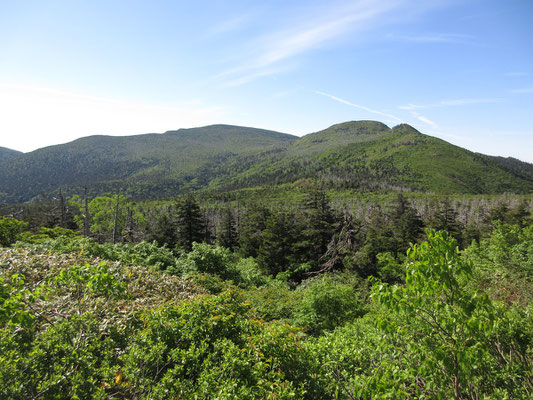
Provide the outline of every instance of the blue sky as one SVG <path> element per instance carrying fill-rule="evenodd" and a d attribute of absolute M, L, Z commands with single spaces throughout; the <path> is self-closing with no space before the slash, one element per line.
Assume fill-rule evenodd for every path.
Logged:
<path fill-rule="evenodd" d="M 442 0 L 420 1 L 396 0 L 332 1 L 130 1 L 108 0 L 16 1 L 0 0 L 0 146 L 27 151 L 93 134 L 123 135 L 163 131 L 221 123 L 259 127 L 299 135 L 314 132 L 339 122 L 367 119 L 378 120 L 392 126 L 405 121 L 423 132 L 482 153 L 516 157 L 533 163 L 533 0 Z"/>

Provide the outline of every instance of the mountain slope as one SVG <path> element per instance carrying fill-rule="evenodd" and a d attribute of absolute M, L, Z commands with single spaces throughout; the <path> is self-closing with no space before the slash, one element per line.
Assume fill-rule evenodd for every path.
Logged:
<path fill-rule="evenodd" d="M 23 154 L 24 153 L 14 150 L 3 147 L 0 147 L 0 164 L 3 162 L 13 158 L 19 155 Z"/>
<path fill-rule="evenodd" d="M 318 179 L 331 187 L 364 190 L 382 190 L 401 189 L 441 193 L 533 193 L 533 177 L 527 164 L 517 160 L 505 162 L 496 158 L 474 153 L 436 138 L 425 135 L 405 124 L 390 128 L 380 122 L 370 121 L 353 121 L 336 125 L 300 138 L 272 131 L 224 125 L 215 125 L 201 128 L 185 129 L 165 133 L 122 137 L 94 136 L 24 154 L 0 165 L 0 199 L 7 202 L 26 201 L 41 193 L 52 193 L 60 188 L 68 194 L 80 193 L 82 186 L 87 185 L 92 195 L 119 191 L 134 198 L 164 198 L 195 190 L 224 191 L 256 186 L 295 182 L 301 179 Z"/>
<path fill-rule="evenodd" d="M 284 153 L 268 157 L 259 157 L 249 161 L 235 160 L 229 171 L 221 171 L 214 187 L 224 190 L 264 183 L 284 183 L 306 178 L 318 178 L 338 188 L 355 188 L 360 190 L 403 189 L 441 193 L 501 193 L 510 192 L 521 193 L 533 191 L 533 177 L 517 173 L 486 156 L 468 151 L 437 138 L 425 135 L 406 124 L 399 125 L 391 129 L 385 125 L 375 121 L 358 121 L 338 124 L 319 132 L 307 135 L 293 142 Z"/>
<path fill-rule="evenodd" d="M 160 197 L 172 195 L 184 190 L 193 190 L 202 185 L 206 170 L 235 154 L 244 155 L 283 148 L 297 137 L 268 130 L 223 125 L 214 125 L 205 127 L 172 131 L 161 134 L 150 134 L 122 137 L 100 136 L 85 137 L 69 143 L 40 149 L 23 155 L 10 162 L 0 164 L 0 201 L 13 202 L 27 201 L 40 193 L 50 193 L 57 190 L 61 187 L 68 192 L 70 188 L 87 185 L 93 194 L 108 191 L 126 190 L 131 196 L 140 197 L 153 196 Z"/>

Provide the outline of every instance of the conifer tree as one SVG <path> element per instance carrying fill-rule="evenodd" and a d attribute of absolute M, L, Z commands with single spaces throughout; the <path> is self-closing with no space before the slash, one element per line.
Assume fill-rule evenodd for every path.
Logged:
<path fill-rule="evenodd" d="M 324 189 L 319 187 L 313 187 L 307 194 L 304 205 L 305 209 L 305 216 L 302 229 L 302 237 L 299 246 L 303 252 L 302 257 L 306 261 L 310 261 L 317 264 L 326 251 L 335 231 L 334 222 L 335 224 L 335 217 L 333 211 L 330 206 L 328 197 Z"/>
<path fill-rule="evenodd" d="M 161 214 L 157 219 L 154 227 L 148 236 L 148 241 L 156 241 L 160 247 L 166 244 L 168 248 L 172 249 L 176 246 L 178 238 L 177 237 L 177 230 L 176 225 L 171 219 L 168 214 Z"/>
<path fill-rule="evenodd" d="M 220 246 L 225 247 L 233 251 L 238 245 L 238 237 L 236 228 L 235 223 L 235 219 L 232 211 L 230 207 L 226 207 L 222 212 L 222 216 L 218 233 L 217 241 Z"/>
<path fill-rule="evenodd" d="M 245 212 L 239 227 L 239 239 L 240 251 L 244 257 L 257 257 L 259 248 L 261 247 L 263 231 L 266 229 L 266 222 L 271 213 L 269 209 L 262 204 L 252 204 Z"/>
<path fill-rule="evenodd" d="M 393 205 L 392 211 L 390 215 L 392 226 L 392 231 L 394 238 L 395 244 L 394 252 L 399 253 L 404 253 L 409 247 L 410 243 L 416 243 L 423 235 L 423 230 L 424 224 L 417 212 L 409 203 L 408 201 L 402 193 L 398 193 Z"/>
<path fill-rule="evenodd" d="M 271 214 L 266 221 L 266 227 L 262 235 L 262 241 L 258 253 L 258 261 L 261 267 L 273 275 L 288 270 L 295 261 L 294 256 L 295 230 L 295 223 L 293 214 L 286 211 L 279 211 Z"/>
<path fill-rule="evenodd" d="M 446 231 L 460 243 L 462 243 L 463 236 L 462 233 L 464 227 L 458 219 L 457 220 L 458 213 L 453 207 L 450 199 L 447 197 L 442 200 L 438 204 L 430 222 L 430 227 L 438 231 Z"/>
<path fill-rule="evenodd" d="M 199 205 L 193 197 L 188 196 L 177 203 L 176 224 L 177 246 L 187 251 L 191 251 L 193 242 L 200 242 L 204 241 L 205 235 L 205 221 Z"/>

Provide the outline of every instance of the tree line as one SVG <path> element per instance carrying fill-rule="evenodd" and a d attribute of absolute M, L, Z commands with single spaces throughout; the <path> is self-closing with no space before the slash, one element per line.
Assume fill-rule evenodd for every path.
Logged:
<path fill-rule="evenodd" d="M 363 211 L 347 203 L 340 205 L 332 201 L 325 188 L 318 185 L 307 185 L 301 200 L 296 204 L 273 205 L 258 201 L 243 205 L 233 202 L 201 202 L 193 196 L 186 196 L 172 202 L 152 203 L 140 203 L 129 200 L 120 194 L 96 197 L 90 200 L 85 197 L 74 196 L 66 200 L 61 196 L 25 206 L 17 211 L 11 209 L 11 216 L 26 223 L 16 226 L 18 230 L 60 227 L 75 230 L 100 242 L 153 242 L 172 250 L 176 255 L 190 251 L 194 242 L 220 245 L 245 257 L 253 257 L 264 271 L 273 276 L 280 274 L 296 284 L 302 280 L 323 272 L 343 270 L 353 271 L 363 277 L 376 276 L 388 282 L 396 282 L 402 279 L 405 254 L 411 243 L 418 243 L 424 238 L 424 228 L 447 231 L 463 247 L 487 235 L 496 221 L 523 226 L 531 223 L 530 205 L 524 200 L 519 202 L 501 201 L 491 205 L 486 202 L 465 214 L 466 207 L 459 207 L 457 202 L 445 197 L 422 205 L 398 192 L 393 200 L 382 204 L 369 203 Z M 4 234 L 15 238 L 12 232 Z"/>

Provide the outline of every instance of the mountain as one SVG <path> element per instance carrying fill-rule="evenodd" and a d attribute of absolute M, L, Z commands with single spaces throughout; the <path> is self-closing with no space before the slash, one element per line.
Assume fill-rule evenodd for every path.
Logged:
<path fill-rule="evenodd" d="M 24 154 L 0 165 L 0 200 L 7 202 L 26 201 L 41 193 L 51 194 L 61 189 L 67 193 L 78 193 L 86 184 L 92 194 L 120 191 L 134 198 L 159 198 L 170 197 L 187 191 L 206 190 L 224 191 L 270 184 L 291 183 L 303 179 L 320 179 L 329 185 L 340 189 L 379 190 L 404 189 L 439 193 L 528 193 L 533 191 L 533 176 L 529 164 L 516 160 L 505 162 L 496 158 L 474 153 L 433 137 L 424 135 L 405 123 L 392 128 L 375 121 L 354 121 L 338 124 L 300 138 L 273 131 L 225 125 L 218 125 L 153 134 L 123 137 L 91 136 L 61 145 L 48 147 Z"/>
<path fill-rule="evenodd" d="M 206 185 L 205 173 L 235 154 L 243 156 L 282 149 L 298 138 L 291 135 L 260 129 L 223 125 L 214 125 L 206 127 L 171 131 L 162 134 L 150 134 L 120 137 L 106 136 L 92 136 L 79 139 L 69 143 L 44 148 L 24 154 L 8 163 L 0 163 L 0 201 L 9 202 L 27 201 L 41 193 L 48 194 L 61 189 L 66 192 L 79 192 L 80 187 L 87 186 L 93 194 L 121 190 L 134 197 L 167 197 L 186 190 L 194 190 Z"/>
<path fill-rule="evenodd" d="M 0 164 L 3 162 L 13 158 L 24 153 L 14 150 L 3 147 L 0 147 Z"/>
<path fill-rule="evenodd" d="M 487 156 L 492 160 L 497 163 L 507 170 L 511 172 L 516 175 L 524 177 L 525 179 L 529 179 L 533 178 L 533 164 L 522 161 L 512 157 Z"/>
<path fill-rule="evenodd" d="M 513 170 L 488 156 L 472 152 L 439 139 L 421 133 L 405 123 L 392 128 L 375 121 L 353 121 L 332 126 L 322 131 L 307 135 L 291 143 L 282 154 L 275 154 L 268 157 L 257 157 L 252 160 L 234 160 L 227 170 L 218 174 L 218 189 L 225 190 L 265 183 L 286 183 L 308 178 L 318 178 L 340 189 L 351 188 L 362 190 L 390 190 L 401 189 L 448 194 L 455 193 L 528 193 L 533 191 L 533 177 L 518 172 L 519 167 L 530 165 L 517 160 Z"/>

